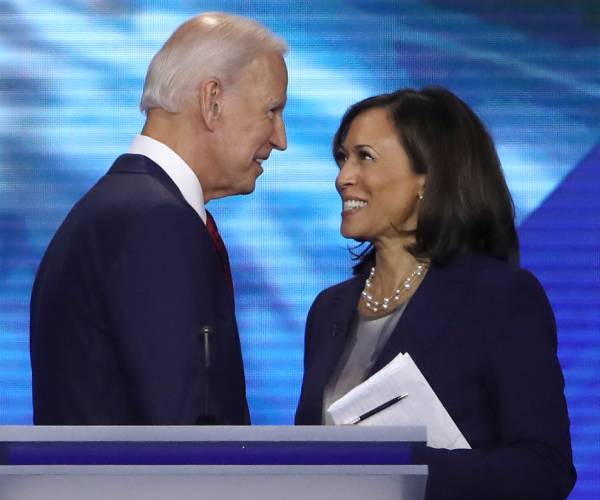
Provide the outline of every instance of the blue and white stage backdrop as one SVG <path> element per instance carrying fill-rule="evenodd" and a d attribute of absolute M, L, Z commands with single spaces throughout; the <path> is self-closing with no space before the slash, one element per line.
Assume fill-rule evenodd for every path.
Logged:
<path fill-rule="evenodd" d="M 25 0 L 0 2 L 0 424 L 27 424 L 32 420 L 28 347 L 28 307 L 33 276 L 46 245 L 71 206 L 103 174 L 141 128 L 144 119 L 137 109 L 146 67 L 165 39 L 183 20 L 202 11 L 221 10 L 257 18 L 289 42 L 289 103 L 285 111 L 290 149 L 272 156 L 254 194 L 210 203 L 230 251 L 237 296 L 237 314 L 242 337 L 252 418 L 256 424 L 291 424 L 301 384 L 304 319 L 313 298 L 322 289 L 349 276 L 348 242 L 339 235 L 340 202 L 333 187 L 337 169 L 330 157 L 330 141 L 344 111 L 351 103 L 376 93 L 433 84 L 447 86 L 474 107 L 493 133 L 517 208 L 524 266 L 534 271 L 544 285 L 555 310 L 559 328 L 559 354 L 565 374 L 575 458 L 580 478 L 571 498 L 600 498 L 600 3 L 596 0 L 492 0 L 266 1 Z"/>

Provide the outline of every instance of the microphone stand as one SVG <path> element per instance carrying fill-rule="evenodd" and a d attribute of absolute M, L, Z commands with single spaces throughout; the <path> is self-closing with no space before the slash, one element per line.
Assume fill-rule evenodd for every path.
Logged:
<path fill-rule="evenodd" d="M 211 364 L 210 351 L 210 337 L 213 332 L 212 326 L 206 325 L 201 328 L 200 334 L 203 340 L 203 370 L 204 400 L 203 409 L 204 413 L 197 418 L 196 423 L 199 425 L 215 425 L 216 421 L 214 416 L 209 413 L 209 404 L 210 400 L 209 393 L 209 389 L 210 385 L 209 380 L 209 373 Z"/>

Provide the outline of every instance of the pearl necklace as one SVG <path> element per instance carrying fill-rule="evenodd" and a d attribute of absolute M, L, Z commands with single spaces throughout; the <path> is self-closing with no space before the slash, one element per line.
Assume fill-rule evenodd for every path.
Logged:
<path fill-rule="evenodd" d="M 412 272 L 402 283 L 400 287 L 396 289 L 390 297 L 383 297 L 381 302 L 374 300 L 371 290 L 372 286 L 372 280 L 375 274 L 375 267 L 372 267 L 368 278 L 366 279 L 364 288 L 362 292 L 361 297 L 367 309 L 375 313 L 381 310 L 387 311 L 393 301 L 398 301 L 402 294 L 409 291 L 417 280 L 421 277 L 428 268 L 428 264 L 422 263 L 418 263 L 414 270 Z"/>

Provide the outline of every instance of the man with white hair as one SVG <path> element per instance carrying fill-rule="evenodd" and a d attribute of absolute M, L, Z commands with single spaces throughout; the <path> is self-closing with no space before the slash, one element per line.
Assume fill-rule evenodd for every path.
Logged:
<path fill-rule="evenodd" d="M 127 154 L 120 156 L 105 176 L 75 205 L 51 241 L 37 273 L 31 300 L 31 355 L 33 382 L 34 424 L 152 425 L 157 424 L 249 424 L 241 350 L 235 316 L 232 282 L 226 250 L 205 204 L 211 200 L 230 195 L 252 193 L 265 161 L 273 149 L 284 150 L 287 145 L 282 112 L 286 102 L 287 72 L 283 58 L 287 45 L 255 21 L 223 13 L 208 13 L 192 18 L 179 27 L 155 56 L 148 69 L 140 108 L 148 115 L 141 134 L 135 138 Z"/>

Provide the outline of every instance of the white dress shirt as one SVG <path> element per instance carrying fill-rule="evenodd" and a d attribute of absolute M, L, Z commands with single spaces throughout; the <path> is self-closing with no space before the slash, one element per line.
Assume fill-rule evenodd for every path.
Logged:
<path fill-rule="evenodd" d="M 134 139 L 128 151 L 131 154 L 137 154 L 145 156 L 161 167 L 176 185 L 189 205 L 196 211 L 206 225 L 206 213 L 204 202 L 202 187 L 196 175 L 188 164 L 176 153 L 170 148 L 164 144 L 152 138 L 142 135 L 137 135 Z"/>

